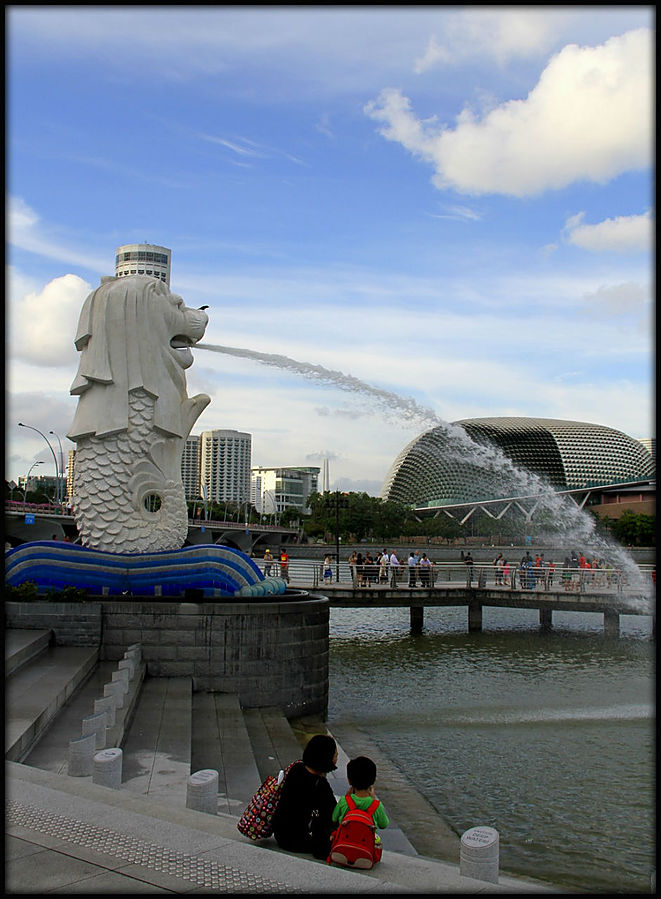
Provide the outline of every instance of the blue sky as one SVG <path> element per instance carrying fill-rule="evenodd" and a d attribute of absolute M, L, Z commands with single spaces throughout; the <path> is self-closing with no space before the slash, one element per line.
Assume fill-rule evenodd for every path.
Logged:
<path fill-rule="evenodd" d="M 78 368 L 73 339 L 84 296 L 114 269 L 115 250 L 120 244 L 144 241 L 172 248 L 172 288 L 191 306 L 210 305 L 205 342 L 282 355 L 335 370 L 434 410 L 444 421 L 509 414 L 603 423 L 639 439 L 653 435 L 652 246 L 654 224 L 652 159 L 654 10 L 651 6 L 467 7 L 100 7 L 6 6 L 7 88 L 7 348 L 6 477 L 17 480 L 38 458 L 49 475 L 53 458 L 40 435 L 17 427 L 18 420 L 60 436 L 64 449 L 76 405 L 68 390 Z M 377 493 L 395 456 L 431 423 L 410 421 L 397 407 L 246 359 L 198 351 L 187 374 L 189 394 L 205 392 L 213 398 L 193 431 L 230 427 L 253 434 L 253 465 L 319 465 L 329 457 L 331 486 Z"/>

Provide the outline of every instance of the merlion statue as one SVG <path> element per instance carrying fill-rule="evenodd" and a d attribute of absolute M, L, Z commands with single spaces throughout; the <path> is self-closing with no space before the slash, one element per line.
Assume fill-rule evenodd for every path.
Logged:
<path fill-rule="evenodd" d="M 202 310 L 191 309 L 161 281 L 141 275 L 104 279 L 102 285 L 88 295 L 81 312 L 74 346 L 82 353 L 77 374 L 69 392 L 79 398 L 75 417 L 67 436 L 76 443 L 73 498 L 75 520 L 84 546 L 116 553 L 143 553 L 182 548 L 188 532 L 188 516 L 181 474 L 182 449 L 191 429 L 211 398 L 205 394 L 187 397 L 185 370 L 194 362 L 190 347 L 202 338 L 209 318 Z"/>

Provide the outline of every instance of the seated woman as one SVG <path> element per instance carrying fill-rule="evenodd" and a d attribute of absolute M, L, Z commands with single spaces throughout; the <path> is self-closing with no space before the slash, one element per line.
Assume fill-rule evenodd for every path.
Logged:
<path fill-rule="evenodd" d="M 336 799 L 326 777 L 327 773 L 336 769 L 337 749 L 334 739 L 328 735 L 315 735 L 307 742 L 301 761 L 290 770 L 282 787 L 281 794 L 273 820 L 273 834 L 279 846 L 288 851 L 310 853 L 316 858 L 325 859 L 330 851 L 330 836 L 335 827 L 332 820 Z"/>

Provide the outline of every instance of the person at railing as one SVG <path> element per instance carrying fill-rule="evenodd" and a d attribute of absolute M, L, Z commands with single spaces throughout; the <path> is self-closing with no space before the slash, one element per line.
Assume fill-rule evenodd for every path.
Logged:
<path fill-rule="evenodd" d="M 464 556 L 464 562 L 467 567 L 468 571 L 468 585 L 470 586 L 474 577 L 474 561 L 470 552 L 470 551 Z"/>
<path fill-rule="evenodd" d="M 289 576 L 289 556 L 285 548 L 283 547 L 280 552 L 280 575 L 288 584 L 290 579 Z"/>
<path fill-rule="evenodd" d="M 360 588 L 365 587 L 364 577 L 365 579 L 365 568 L 364 559 L 362 553 L 358 551 L 356 561 L 356 586 Z"/>
<path fill-rule="evenodd" d="M 502 577 L 503 553 L 498 553 L 493 562 L 494 572 L 494 582 L 497 586 L 502 584 Z"/>
<path fill-rule="evenodd" d="M 355 587 L 357 584 L 357 552 L 354 550 L 349 557 L 348 562 L 353 586 Z"/>
<path fill-rule="evenodd" d="M 398 581 L 398 577 L 400 569 L 400 563 L 395 551 L 394 549 L 390 556 L 389 563 L 390 570 L 392 574 L 391 581 L 391 586 L 397 586 Z"/>
<path fill-rule="evenodd" d="M 502 581 L 504 585 L 509 586 L 511 585 L 510 574 L 510 567 L 509 562 L 505 559 L 503 559 L 502 574 Z"/>
<path fill-rule="evenodd" d="M 431 562 L 427 557 L 426 553 L 423 552 L 419 562 L 421 587 L 426 588 L 430 587 Z"/>
<path fill-rule="evenodd" d="M 367 551 L 365 561 L 365 570 L 367 583 L 367 587 L 369 588 L 377 582 L 378 574 L 378 567 L 370 551 Z"/>
<path fill-rule="evenodd" d="M 417 560 L 413 550 L 411 550 L 409 556 L 408 560 L 409 582 L 408 584 L 409 588 L 414 588 L 417 586 L 416 575 Z"/>
<path fill-rule="evenodd" d="M 273 556 L 269 548 L 266 548 L 263 559 L 264 561 L 264 573 L 267 578 L 271 575 L 271 570 L 273 562 Z"/>
<path fill-rule="evenodd" d="M 385 548 L 378 558 L 379 572 L 379 583 L 388 584 L 388 577 L 389 555 L 387 549 Z"/>
<path fill-rule="evenodd" d="M 323 580 L 324 584 L 332 582 L 332 561 L 330 555 L 326 554 L 324 559 L 323 566 Z"/>

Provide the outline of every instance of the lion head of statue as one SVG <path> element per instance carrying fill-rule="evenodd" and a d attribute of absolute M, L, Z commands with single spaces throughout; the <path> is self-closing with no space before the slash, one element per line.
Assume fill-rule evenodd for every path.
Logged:
<path fill-rule="evenodd" d="M 81 355 L 77 374 L 69 393 L 79 397 L 77 411 L 68 436 L 75 441 L 90 435 L 102 437 L 128 428 L 128 399 L 130 391 L 142 388 L 155 399 L 153 427 L 167 436 L 186 438 L 195 419 L 211 399 L 202 393 L 191 401 L 187 398 L 185 371 L 193 362 L 191 347 L 203 337 L 208 321 L 204 311 L 187 307 L 180 296 L 173 294 L 165 283 L 147 276 L 135 275 L 119 278 L 108 278 L 86 298 L 80 315 L 75 344 Z M 193 421 L 191 406 L 196 407 Z"/>

